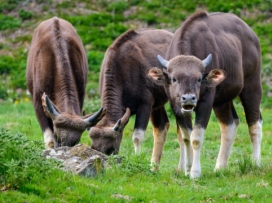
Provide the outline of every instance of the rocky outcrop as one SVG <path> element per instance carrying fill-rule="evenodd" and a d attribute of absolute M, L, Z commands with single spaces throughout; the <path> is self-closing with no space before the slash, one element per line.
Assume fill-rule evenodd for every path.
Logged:
<path fill-rule="evenodd" d="M 53 159 L 57 160 L 61 162 L 61 168 L 65 170 L 65 171 L 69 171 L 73 173 L 73 174 L 77 174 L 86 177 L 93 177 L 103 172 L 104 168 L 109 164 L 107 164 L 108 156 L 102 153 L 92 149 L 88 146 L 83 144 L 79 144 L 73 147 L 68 147 L 66 146 L 44 151 L 44 156 L 48 159 Z"/>

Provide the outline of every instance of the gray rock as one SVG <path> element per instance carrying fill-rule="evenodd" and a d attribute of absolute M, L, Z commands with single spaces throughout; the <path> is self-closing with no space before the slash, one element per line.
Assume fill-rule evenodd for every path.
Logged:
<path fill-rule="evenodd" d="M 59 161 L 62 163 L 61 166 L 65 171 L 69 171 L 73 173 L 73 174 L 77 174 L 86 177 L 92 177 L 96 176 L 101 173 L 102 173 L 105 167 L 108 166 L 107 162 L 108 156 L 102 153 L 92 149 L 88 146 L 83 144 L 79 144 L 73 147 L 60 147 L 53 149 L 44 151 L 44 156 L 48 159 L 54 159 Z"/>

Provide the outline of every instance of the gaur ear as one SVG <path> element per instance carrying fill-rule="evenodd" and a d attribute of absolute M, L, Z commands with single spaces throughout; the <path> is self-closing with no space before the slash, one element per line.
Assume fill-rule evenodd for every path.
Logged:
<path fill-rule="evenodd" d="M 168 82 L 168 78 L 167 71 L 163 71 L 160 69 L 156 67 L 152 67 L 152 68 L 147 69 L 146 74 L 148 77 L 149 78 L 158 85 L 164 85 L 169 84 Z"/>
<path fill-rule="evenodd" d="M 221 83 L 226 78 L 227 74 L 224 70 L 220 69 L 215 69 L 211 70 L 208 74 L 209 75 L 205 75 L 202 81 L 203 81 L 203 83 L 207 85 L 209 87 L 214 87 Z"/>

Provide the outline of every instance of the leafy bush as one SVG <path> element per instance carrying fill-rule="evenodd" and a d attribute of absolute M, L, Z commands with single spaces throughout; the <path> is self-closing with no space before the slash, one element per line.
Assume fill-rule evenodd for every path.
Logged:
<path fill-rule="evenodd" d="M 99 73 L 100 69 L 100 66 L 102 62 L 104 55 L 104 53 L 99 51 L 90 51 L 88 52 L 87 53 L 88 62 L 89 66 L 89 69 L 97 73 Z"/>
<path fill-rule="evenodd" d="M 150 25 L 157 23 L 157 16 L 153 13 L 149 13 L 145 14 L 142 14 L 138 16 L 139 19 L 146 22 L 149 26 Z"/>
<path fill-rule="evenodd" d="M 0 59 L 0 74 L 8 74 L 10 73 L 12 69 L 16 68 L 16 64 L 17 65 L 13 57 L 6 55 L 2 55 Z"/>
<path fill-rule="evenodd" d="M 85 110 L 86 114 L 94 113 L 94 112 L 98 111 L 101 106 L 100 104 L 100 100 L 98 96 L 93 96 L 93 97 L 85 99 L 84 105 L 83 109 Z"/>
<path fill-rule="evenodd" d="M 14 10 L 19 3 L 23 1 L 24 0 L 0 0 L 0 13 L 5 12 L 5 11 L 8 12 Z"/>
<path fill-rule="evenodd" d="M 0 84 L 0 99 L 6 100 L 8 97 L 7 89 L 6 88 L 4 84 Z"/>
<path fill-rule="evenodd" d="M 26 58 L 26 53 L 21 55 L 20 53 L 14 53 L 15 55 L 14 57 L 8 56 L 10 55 L 5 55 L 1 56 L 0 61 L 0 74 L 11 75 L 11 84 L 13 88 L 26 88 L 25 78 L 26 60 L 22 60 Z M 1 80 L 0 82 L 1 84 Z"/>
<path fill-rule="evenodd" d="M 52 165 L 51 161 L 47 160 L 42 157 L 42 148 L 44 147 L 42 143 L 37 141 L 31 141 L 27 139 L 25 135 L 18 133 L 14 135 L 4 128 L 0 127 L 0 146 L 1 144 L 0 153 L 0 183 L 6 185 L 11 188 L 16 188 L 22 184 L 26 184 L 37 177 L 42 178 L 46 177 L 51 171 Z"/>
<path fill-rule="evenodd" d="M 69 22 L 75 26 L 82 25 L 93 27 L 91 26 L 97 26 L 102 27 L 100 26 L 105 26 L 109 23 L 113 22 L 117 22 L 122 20 L 125 18 L 121 15 L 112 15 L 107 13 L 102 12 L 98 13 L 94 13 L 89 15 L 77 16 L 64 16 Z"/>
<path fill-rule="evenodd" d="M 127 2 L 120 1 L 116 2 L 111 2 L 107 8 L 105 9 L 110 12 L 121 13 L 127 9 L 128 8 L 128 4 Z"/>
<path fill-rule="evenodd" d="M 32 17 L 33 13 L 31 12 L 26 11 L 24 10 L 20 10 L 19 14 L 20 18 L 24 19 L 22 20 L 30 19 Z"/>
<path fill-rule="evenodd" d="M 21 24 L 21 20 L 10 16 L 0 14 L 0 30 L 12 29 L 19 28 Z"/>

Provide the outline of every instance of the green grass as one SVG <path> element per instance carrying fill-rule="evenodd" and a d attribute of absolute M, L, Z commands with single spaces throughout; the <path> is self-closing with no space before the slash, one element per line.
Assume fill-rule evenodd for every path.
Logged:
<path fill-rule="evenodd" d="M 15 177 L 11 174 L 24 174 L 19 181 L 1 182 L 1 187 L 10 185 L 8 190 L 0 193 L 0 202 L 226 202 L 272 202 L 272 168 L 271 161 L 272 141 L 270 137 L 272 130 L 270 125 L 272 117 L 270 117 L 272 110 L 264 108 L 262 110 L 264 120 L 263 131 L 262 158 L 262 165 L 259 169 L 251 161 L 252 150 L 247 128 L 241 105 L 237 102 L 236 107 L 241 120 L 227 169 L 213 172 L 219 148 L 220 141 L 219 126 L 213 114 L 211 118 L 205 136 L 203 147 L 201 151 L 202 176 L 197 180 L 191 180 L 182 173 L 176 173 L 179 156 L 179 148 L 175 131 L 175 122 L 170 114 L 171 126 L 167 138 L 161 162 L 160 171 L 155 173 L 149 170 L 153 144 L 152 129 L 150 123 L 147 129 L 141 155 L 135 156 L 131 138 L 135 117 L 131 118 L 125 129 L 119 155 L 124 157 L 123 162 L 119 165 L 112 162 L 112 167 L 107 169 L 104 173 L 95 178 L 90 179 L 80 177 L 54 169 L 49 170 L 46 163 L 42 164 L 42 158 L 36 158 L 41 152 L 41 145 L 25 150 L 20 143 L 28 143 L 35 142 L 42 143 L 43 139 L 31 102 L 22 101 L 16 104 L 0 103 L 0 126 L 7 130 L 6 134 L 15 138 L 18 142 L 2 143 L 1 150 L 8 145 L 19 148 L 21 156 L 16 155 L 14 159 L 16 164 L 17 156 L 25 165 L 30 157 L 34 157 L 32 166 L 37 167 L 35 175 L 30 176 L 34 169 L 29 166 L 29 171 L 23 164 L 12 169 L 12 162 L 8 165 L 11 175 L 7 174 L 9 178 Z M 85 131 L 80 142 L 90 145 L 91 141 Z M 89 104 L 86 103 L 85 108 L 89 108 Z M 45 165 L 43 170 L 38 167 Z M 18 137 L 18 133 L 25 134 Z M 20 142 L 21 136 L 24 142 Z M 52 169 L 56 165 L 52 163 Z M 97 106 L 96 102 L 92 106 Z M 4 136 L 1 131 L 0 136 Z"/>

